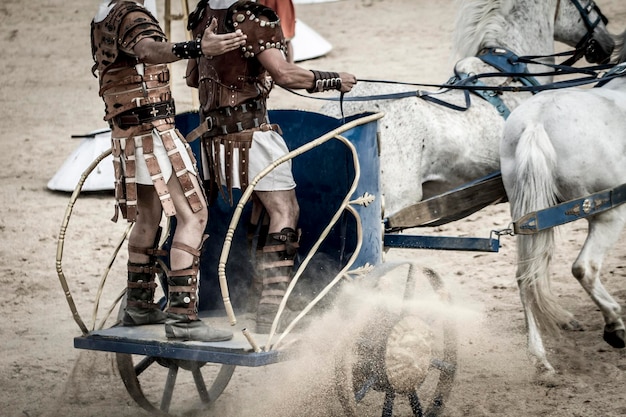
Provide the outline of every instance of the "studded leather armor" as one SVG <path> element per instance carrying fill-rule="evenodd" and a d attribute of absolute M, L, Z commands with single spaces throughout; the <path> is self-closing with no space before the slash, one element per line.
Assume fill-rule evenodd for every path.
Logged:
<path fill-rule="evenodd" d="M 184 191 L 191 209 L 196 212 L 203 208 L 204 191 L 193 183 L 191 176 L 196 174 L 186 164 L 181 153 L 187 153 L 194 165 L 195 159 L 191 149 L 174 125 L 175 110 L 169 83 L 169 72 L 166 64 L 141 64 L 132 49 L 141 41 L 147 38 L 165 42 L 166 38 L 156 19 L 147 9 L 132 1 L 118 1 L 101 22 L 92 21 L 92 53 L 95 63 L 91 71 L 99 77 L 99 93 L 105 104 L 105 120 L 109 122 L 112 132 L 112 148 L 115 182 L 116 211 L 113 220 L 117 220 L 119 211 L 129 222 L 137 219 L 137 150 L 141 149 L 149 173 L 165 214 L 170 217 L 177 213 L 158 159 L 154 155 L 155 146 L 154 137 L 158 136 L 165 149 L 175 177 Z M 181 151 L 176 145 L 176 139 L 182 140 L 185 148 Z"/>
<path fill-rule="evenodd" d="M 203 10 L 196 10 L 190 19 L 190 24 L 194 36 L 200 37 L 214 16 L 218 22 L 218 33 L 229 33 L 238 29 L 247 35 L 247 43 L 239 49 L 214 57 L 198 57 L 198 72 L 195 79 L 198 88 L 202 114 L 209 115 L 214 109 L 238 106 L 250 100 L 267 97 L 271 86 L 267 83 L 266 71 L 255 57 L 259 53 L 270 48 L 285 50 L 285 42 L 278 17 L 273 10 L 251 1 L 238 1 L 227 9 L 214 10 L 207 4 Z"/>
<path fill-rule="evenodd" d="M 152 38 L 163 42 L 166 38 L 156 19 L 143 7 L 132 1 L 121 1 L 113 8 L 105 19 L 99 22 L 92 22 L 92 53 L 95 63 L 92 69 L 93 74 L 97 71 L 100 84 L 99 93 L 105 103 L 105 119 L 114 127 L 127 128 L 132 125 L 133 115 L 136 120 L 135 125 L 148 119 L 157 120 L 175 115 L 169 84 L 169 72 L 166 64 L 152 65 L 140 64 L 132 52 L 135 45 L 145 38 Z M 122 120 L 118 116 L 126 117 Z"/>
<path fill-rule="evenodd" d="M 214 17 L 218 23 L 217 33 L 229 33 L 240 29 L 247 37 L 247 43 L 239 49 L 231 51 L 219 56 L 197 58 L 195 71 L 188 74 L 187 84 L 199 89 L 201 125 L 187 136 L 188 141 L 193 140 L 200 136 L 212 169 L 212 177 L 208 187 L 212 199 L 221 188 L 218 184 L 225 183 L 229 192 L 228 201 L 232 201 L 232 178 L 235 164 L 234 155 L 235 148 L 239 150 L 238 170 L 241 189 L 245 190 L 248 184 L 248 170 L 249 152 L 254 132 L 261 130 L 274 130 L 280 132 L 279 126 L 269 124 L 267 118 L 266 99 L 272 86 L 265 69 L 255 56 L 267 49 L 274 48 L 285 51 L 285 43 L 279 19 L 273 10 L 252 1 L 244 0 L 237 1 L 227 9 L 211 9 L 207 0 L 201 0 L 196 9 L 189 17 L 189 29 L 199 38 Z M 225 154 L 225 178 L 220 177 L 220 154 L 223 150 Z"/>

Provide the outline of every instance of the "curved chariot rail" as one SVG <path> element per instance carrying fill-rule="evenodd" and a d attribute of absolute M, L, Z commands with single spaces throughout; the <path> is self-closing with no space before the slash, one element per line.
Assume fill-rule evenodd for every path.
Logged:
<path fill-rule="evenodd" d="M 56 269 L 59 280 L 64 292 L 66 300 L 71 311 L 72 316 L 79 327 L 83 335 L 87 335 L 90 331 L 81 318 L 73 298 L 62 267 L 62 261 L 66 234 L 70 219 L 76 202 L 82 190 L 83 185 L 88 177 L 101 161 L 110 155 L 112 151 L 109 148 L 96 158 L 85 170 L 81 176 L 70 198 L 60 230 L 57 243 L 56 262 Z M 118 253 L 132 226 L 132 224 L 127 228 L 115 249 L 100 282 L 94 306 L 91 330 L 95 328 L 96 317 L 102 290 L 110 269 Z M 111 313 L 117 303 L 123 298 L 125 291 L 118 296 L 113 304 L 108 310 L 107 315 L 101 322 L 100 327 L 102 327 L 106 319 Z"/>
<path fill-rule="evenodd" d="M 288 287 L 280 305 L 269 334 L 264 350 L 268 351 L 272 346 L 271 341 L 276 332 L 279 321 L 291 293 L 302 273 L 324 240 L 328 235 L 330 230 L 337 222 L 342 214 L 346 210 L 353 215 L 357 223 L 357 247 L 345 266 L 337 275 L 290 323 L 272 348 L 274 349 L 295 326 L 341 279 L 351 273 L 365 273 L 368 269 L 364 267 L 357 271 L 349 271 L 360 251 L 362 244 L 362 229 L 360 219 L 357 212 L 349 205 L 357 204 L 366 206 L 373 201 L 374 196 L 363 196 L 355 200 L 351 200 L 359 182 L 360 174 L 360 166 L 355 147 L 341 134 L 358 126 L 366 124 L 384 117 L 384 113 L 376 113 L 349 122 L 286 154 L 269 165 L 252 180 L 238 202 L 227 231 L 218 266 L 218 277 L 225 309 L 231 325 L 235 325 L 237 321 L 231 302 L 226 273 L 226 266 L 234 234 L 243 212 L 244 207 L 251 197 L 257 183 L 270 172 L 278 166 L 333 139 L 341 141 L 351 152 L 355 169 L 355 174 L 353 182 L 342 203 L 299 267 Z M 258 349 L 258 344 L 252 339 L 252 335 L 246 332 L 246 337 L 253 349 Z"/>

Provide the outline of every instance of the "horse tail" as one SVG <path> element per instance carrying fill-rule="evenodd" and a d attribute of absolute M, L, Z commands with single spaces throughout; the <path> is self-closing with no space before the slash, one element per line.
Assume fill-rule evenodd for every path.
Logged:
<path fill-rule="evenodd" d="M 515 156 L 516 167 L 513 189 L 509 196 L 512 218 L 516 220 L 526 214 L 555 205 L 560 200 L 554 176 L 557 160 L 556 152 L 542 123 L 525 126 L 520 137 Z M 571 315 L 559 305 L 550 287 L 549 264 L 553 254 L 555 245 L 553 229 L 549 228 L 532 235 L 517 235 L 517 254 L 518 260 L 516 276 L 524 306 L 532 312 L 538 326 L 543 330 L 554 335 L 559 332 L 559 324 L 569 322 Z"/>

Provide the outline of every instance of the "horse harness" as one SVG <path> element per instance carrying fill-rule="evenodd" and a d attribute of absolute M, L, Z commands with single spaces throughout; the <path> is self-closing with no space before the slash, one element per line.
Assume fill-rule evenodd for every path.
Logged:
<path fill-rule="evenodd" d="M 521 75 L 517 77 L 513 77 L 512 81 L 519 81 L 524 85 L 530 87 L 538 86 L 539 82 L 532 76 L 528 72 L 527 65 L 514 53 L 504 48 L 487 48 L 480 51 L 477 57 L 487 64 L 492 66 L 502 73 L 515 73 Z M 509 116 L 510 110 L 503 101 L 501 97 L 501 92 L 497 90 L 479 89 L 472 89 L 471 91 L 494 106 L 501 116 L 505 119 Z M 486 87 L 480 80 L 465 73 L 457 73 L 455 70 L 455 75 L 448 83 L 455 85 L 466 85 Z M 468 95 L 469 91 L 464 89 L 464 94 Z"/>

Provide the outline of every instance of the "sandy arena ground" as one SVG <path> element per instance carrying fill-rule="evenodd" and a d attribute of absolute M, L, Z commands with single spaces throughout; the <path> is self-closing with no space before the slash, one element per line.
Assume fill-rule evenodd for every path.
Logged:
<path fill-rule="evenodd" d="M 55 260 L 59 232 L 70 194 L 48 191 L 46 184 L 79 142 L 69 137 L 105 127 L 97 81 L 91 74 L 89 23 L 97 7 L 97 0 L 41 0 L 34 2 L 3 0 L 0 6 L 0 67 L 4 76 L 0 87 L 2 147 L 0 170 L 0 281 L 5 287 L 0 296 L 2 355 L 0 359 L 0 415 L 13 417 L 108 416 L 148 416 L 129 396 L 123 385 L 110 354 L 73 349 L 73 338 L 81 334 L 72 318 L 56 275 Z M 585 236 L 586 223 L 579 222 L 561 227 L 553 267 L 554 289 L 563 303 L 583 323 L 584 331 L 564 334 L 560 340 L 546 339 L 550 359 L 559 372 L 553 384 L 536 384 L 526 355 L 523 316 L 514 277 L 514 238 L 504 236 L 499 254 L 398 250 L 391 251 L 386 259 L 413 259 L 440 272 L 453 298 L 459 318 L 458 374 L 446 410 L 445 416 L 621 416 L 626 414 L 626 351 L 613 349 L 602 341 L 603 318 L 570 273 L 570 267 Z M 442 83 L 451 75 L 451 37 L 455 12 L 452 0 L 342 0 L 334 2 L 296 5 L 297 16 L 327 39 L 335 48 L 325 57 L 301 63 L 306 68 L 349 71 L 361 78 L 381 78 L 400 81 Z M 207 416 L 339 416 L 343 414 L 334 391 L 331 367 L 337 326 L 348 323 L 331 320 L 327 326 L 317 326 L 318 333 L 300 359 L 259 369 L 237 369 L 228 387 Z M 88 323 L 101 274 L 126 226 L 109 222 L 113 212 L 112 196 L 106 193 L 82 197 L 76 206 L 66 240 L 63 268 L 82 316 Z M 459 222 L 439 228 L 444 234 L 487 237 L 492 229 L 504 229 L 510 220 L 507 205 L 496 205 Z M 624 305 L 626 294 L 624 263 L 626 242 L 623 238 L 606 259 L 603 278 L 608 289 Z M 626 5 L 623 0 L 597 0 L 598 5 L 611 20 L 609 29 L 616 34 L 626 28 Z M 270 107 L 318 110 L 320 102 L 296 97 L 277 88 L 270 98 Z M 181 65 L 174 66 L 174 92 L 179 112 L 194 109 L 190 93 L 182 84 Z M 123 254 L 111 272 L 112 288 L 104 296 L 103 305 L 112 300 L 124 286 Z M 380 399 L 370 400 L 362 415 L 380 415 Z M 411 415 L 405 403 L 395 415 Z M 180 22 L 174 22 L 178 41 L 182 39 Z"/>

